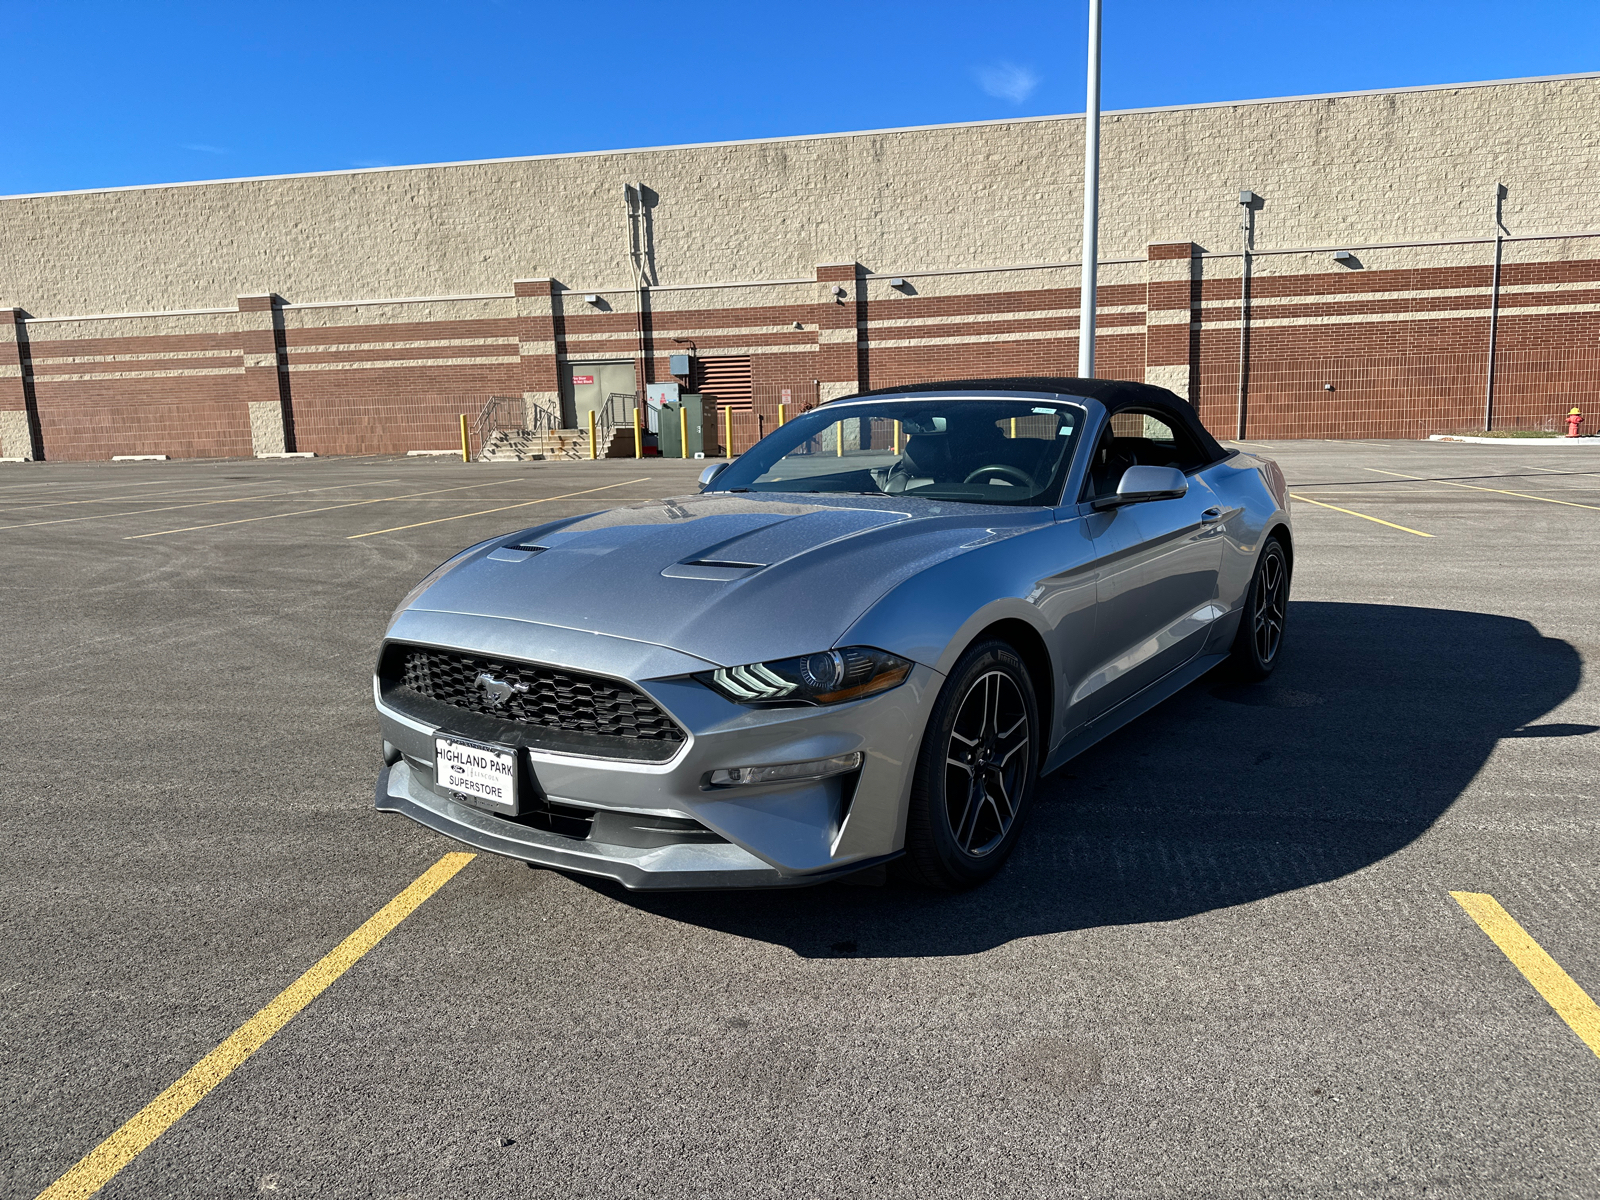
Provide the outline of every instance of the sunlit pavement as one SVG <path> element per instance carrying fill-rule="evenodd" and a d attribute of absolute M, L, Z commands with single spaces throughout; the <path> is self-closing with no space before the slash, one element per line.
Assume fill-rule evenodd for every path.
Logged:
<path fill-rule="evenodd" d="M 1027 838 L 998 881 L 962 897 L 843 884 L 801 892 L 645 898 L 484 855 L 408 893 L 455 845 L 370 804 L 379 755 L 368 677 L 385 617 L 414 581 L 462 544 L 561 515 L 690 490 L 699 464 L 661 461 L 483 466 L 412 459 L 0 466 L 0 662 L 4 668 L 4 1070 L 0 1091 L 0 1195 L 34 1198 L 162 1096 L 285 994 L 303 1003 L 185 1109 L 115 1164 L 101 1195 L 564 1196 L 1593 1196 L 1600 1188 L 1594 1143 L 1600 1057 L 1534 978 L 1543 967 L 1475 895 L 1492 902 L 1579 992 L 1600 997 L 1600 695 L 1591 673 L 1600 649 L 1600 454 L 1579 450 L 1430 443 L 1274 443 L 1296 497 L 1295 579 L 1285 660 L 1266 686 L 1207 678 L 1044 782 Z M 346 953 L 347 940 L 403 895 L 416 903 Z"/>

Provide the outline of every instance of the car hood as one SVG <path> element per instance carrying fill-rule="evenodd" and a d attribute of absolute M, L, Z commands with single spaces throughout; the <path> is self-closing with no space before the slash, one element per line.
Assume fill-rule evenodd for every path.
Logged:
<path fill-rule="evenodd" d="M 714 493 L 642 504 L 541 526 L 488 542 L 461 556 L 409 602 L 409 610 L 485 616 L 650 642 L 720 665 L 731 665 L 827 649 L 875 601 L 908 576 L 971 548 L 1051 523 L 1050 510 L 926 502 L 894 497 L 747 496 Z M 529 628 L 530 657 L 537 657 L 538 630 Z"/>

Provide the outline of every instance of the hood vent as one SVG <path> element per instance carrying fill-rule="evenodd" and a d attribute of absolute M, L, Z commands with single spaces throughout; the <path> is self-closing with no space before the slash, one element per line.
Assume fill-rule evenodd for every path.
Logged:
<path fill-rule="evenodd" d="M 662 573 L 663 577 L 715 581 L 729 581 L 742 578 L 764 568 L 770 564 L 714 559 L 696 559 L 668 566 Z"/>
<path fill-rule="evenodd" d="M 545 551 L 548 547 L 533 545 L 512 545 L 499 547 L 489 553 L 486 558 L 494 561 L 509 562 L 523 562 L 536 555 Z"/>

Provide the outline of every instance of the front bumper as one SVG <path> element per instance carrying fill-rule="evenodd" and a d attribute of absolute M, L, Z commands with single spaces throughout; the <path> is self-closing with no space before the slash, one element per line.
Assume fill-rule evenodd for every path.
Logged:
<path fill-rule="evenodd" d="M 629 679 L 666 709 L 690 735 L 671 761 L 660 763 L 604 759 L 525 748 L 520 751 L 543 799 L 555 806 L 597 814 L 590 836 L 566 836 L 465 805 L 434 789 L 434 735 L 461 732 L 430 725 L 387 705 L 374 689 L 383 737 L 399 756 L 377 781 L 376 808 L 399 813 L 475 848 L 554 868 L 608 877 L 632 889 L 672 889 L 779 887 L 819 883 L 894 858 L 903 848 L 906 804 L 927 710 L 943 678 L 920 664 L 904 684 L 878 696 L 831 708 L 753 709 L 731 703 L 686 677 L 643 679 L 615 670 L 615 646 L 606 648 L 610 674 Z M 851 775 L 809 782 L 709 789 L 704 784 L 712 769 L 812 760 L 854 751 L 863 753 L 863 766 Z M 604 839 L 605 830 L 619 828 L 615 814 L 698 823 L 703 835 L 663 845 L 620 845 Z M 556 650 L 525 623 L 518 623 L 529 644 L 516 647 L 519 659 L 548 662 Z M 457 628 L 445 649 L 507 653 L 502 636 L 483 649 Z M 592 672 L 594 656 L 575 662 L 565 653 L 556 665 Z"/>
<path fill-rule="evenodd" d="M 898 855 L 850 862 L 833 870 L 788 876 L 733 843 L 707 844 L 688 843 L 652 848 L 620 846 L 528 829 L 453 801 L 421 786 L 404 761 L 380 772 L 376 789 L 376 809 L 401 814 L 470 847 L 547 867 L 608 878 L 634 890 L 681 890 L 810 886 L 858 871 Z"/>

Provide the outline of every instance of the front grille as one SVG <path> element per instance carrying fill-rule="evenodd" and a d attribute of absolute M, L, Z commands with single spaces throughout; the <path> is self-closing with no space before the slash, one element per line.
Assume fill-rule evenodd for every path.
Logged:
<path fill-rule="evenodd" d="M 471 736 L 541 748 L 608 757 L 662 761 L 673 757 L 686 734 L 652 699 L 626 684 L 593 675 L 539 665 L 405 645 L 391 645 L 380 666 L 380 680 L 386 702 L 417 717 Z M 504 699 L 496 705 L 478 679 L 487 673 Z"/>

